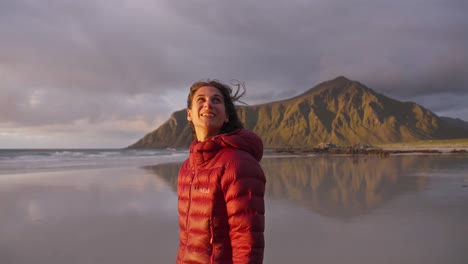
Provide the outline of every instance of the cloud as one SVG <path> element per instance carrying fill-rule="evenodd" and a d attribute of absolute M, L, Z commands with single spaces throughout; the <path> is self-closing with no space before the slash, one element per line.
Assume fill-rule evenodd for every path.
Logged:
<path fill-rule="evenodd" d="M 231 64 L 226 66 L 227 72 L 240 72 L 250 80 L 271 80 L 271 85 L 278 85 L 268 89 L 277 89 L 285 86 L 296 91 L 311 87 L 319 81 L 325 81 L 341 74 L 368 84 L 384 91 L 391 90 L 416 96 L 420 94 L 446 92 L 462 93 L 466 91 L 467 82 L 468 58 L 464 50 L 468 43 L 468 20 L 465 15 L 466 5 L 459 1 L 364 1 L 293 1 L 287 3 L 283 1 L 269 1 L 267 6 L 261 1 L 239 1 L 228 3 L 213 1 L 192 2 L 188 1 L 172 1 L 171 6 L 174 12 L 188 21 L 203 28 L 212 35 L 216 35 L 222 50 L 219 54 L 233 54 Z"/>
<path fill-rule="evenodd" d="M 342 1 L 277 1 L 214 1 L 121 0 L 43 1 L 16 0 L 0 2 L 0 132 L 13 128 L 17 129 L 59 126 L 74 128 L 77 121 L 86 120 L 85 128 L 95 132 L 97 137 L 104 137 L 104 130 L 98 133 L 95 128 L 113 120 L 125 121 L 131 127 L 134 122 L 144 122 L 142 129 L 154 129 L 169 117 L 170 113 L 185 107 L 186 92 L 193 81 L 208 78 L 215 78 L 225 81 L 239 79 L 245 82 L 248 90 L 244 101 L 250 104 L 263 103 L 297 95 L 321 82 L 343 75 L 360 82 L 379 92 L 398 99 L 413 100 L 438 113 L 448 113 L 461 118 L 466 112 L 463 102 L 440 104 L 436 99 L 442 95 L 446 98 L 466 98 L 468 82 L 468 22 L 466 1 L 448 0 L 372 1 L 368 0 Z M 114 129 L 119 130 L 126 126 L 121 124 Z M 114 136 L 125 142 L 125 137 Z"/>

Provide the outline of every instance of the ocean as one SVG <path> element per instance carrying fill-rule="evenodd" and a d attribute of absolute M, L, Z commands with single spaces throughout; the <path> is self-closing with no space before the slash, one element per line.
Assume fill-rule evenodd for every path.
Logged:
<path fill-rule="evenodd" d="M 179 150 L 173 149 L 154 149 L 148 150 L 126 149 L 0 149 L 0 174 L 6 174 L 47 171 L 54 170 L 79 169 L 102 168 L 130 166 L 140 166 L 171 162 L 184 160 L 188 155 L 188 149 L 183 149 Z"/>

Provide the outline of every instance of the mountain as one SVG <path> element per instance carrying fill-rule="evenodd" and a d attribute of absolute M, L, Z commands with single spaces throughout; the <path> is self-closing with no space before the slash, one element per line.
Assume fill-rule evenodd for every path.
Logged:
<path fill-rule="evenodd" d="M 464 131 L 463 133 L 466 135 L 467 133 L 468 135 L 468 122 L 465 121 L 458 118 L 445 117 L 441 117 L 441 118 L 444 122 L 452 127 L 457 130 Z"/>
<path fill-rule="evenodd" d="M 351 145 L 359 143 L 374 144 L 418 141 L 432 139 L 468 138 L 468 123 L 462 120 L 438 116 L 432 112 L 413 102 L 401 102 L 378 93 L 358 82 L 341 77 L 324 82 L 298 96 L 285 100 L 250 106 L 238 106 L 238 113 L 246 128 L 255 132 L 261 137 L 266 147 L 303 146 L 315 146 L 322 142 L 329 142 L 341 145 Z M 186 109 L 173 113 L 167 122 L 129 147 L 130 148 L 173 148 L 188 147 L 191 141 L 191 129 L 186 118 Z"/>

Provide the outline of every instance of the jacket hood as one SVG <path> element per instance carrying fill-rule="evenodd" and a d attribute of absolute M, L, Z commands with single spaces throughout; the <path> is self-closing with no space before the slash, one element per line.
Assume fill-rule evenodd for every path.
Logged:
<path fill-rule="evenodd" d="M 190 153 L 196 164 L 201 164 L 215 156 L 218 151 L 222 148 L 228 148 L 239 149 L 248 153 L 253 157 L 254 157 L 259 163 L 263 156 L 263 143 L 259 136 L 252 132 L 245 129 L 240 129 L 229 133 L 221 134 L 214 136 L 205 141 L 199 142 L 200 141 L 195 141 L 191 144 L 190 149 Z"/>

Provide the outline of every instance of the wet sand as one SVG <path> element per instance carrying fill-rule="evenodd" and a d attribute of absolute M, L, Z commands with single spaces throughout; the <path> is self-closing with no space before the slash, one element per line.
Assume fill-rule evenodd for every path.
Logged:
<path fill-rule="evenodd" d="M 173 263 L 177 246 L 176 203 L 176 196 L 166 183 L 145 170 L 136 168 L 120 168 L 116 169 L 103 169 L 24 174 L 17 174 L 10 177 L 0 177 L 0 264 L 48 264 L 123 263 Z"/>
<path fill-rule="evenodd" d="M 267 212 L 265 264 L 300 263 L 409 263 L 442 263 L 463 264 L 468 262 L 468 158 L 467 154 L 445 155 L 403 155 L 384 158 L 369 156 L 354 157 L 344 156 L 287 157 L 267 158 L 261 162 L 267 175 L 266 197 Z M 177 217 L 176 176 L 179 164 L 172 163 L 153 166 L 61 171 L 0 175 L 0 264 L 137 263 L 174 263 L 177 245 Z"/>

